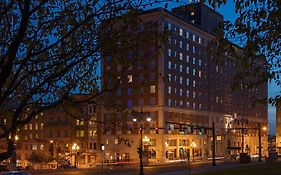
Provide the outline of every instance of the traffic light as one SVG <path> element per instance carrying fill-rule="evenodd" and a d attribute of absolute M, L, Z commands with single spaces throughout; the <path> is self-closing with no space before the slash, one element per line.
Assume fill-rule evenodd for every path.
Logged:
<path fill-rule="evenodd" d="M 143 156 L 142 157 L 143 153 L 142 148 L 138 147 L 137 150 L 137 151 L 139 155 L 140 160 Z"/>
<path fill-rule="evenodd" d="M 157 135 L 158 134 L 159 134 L 158 128 L 155 129 Z"/>

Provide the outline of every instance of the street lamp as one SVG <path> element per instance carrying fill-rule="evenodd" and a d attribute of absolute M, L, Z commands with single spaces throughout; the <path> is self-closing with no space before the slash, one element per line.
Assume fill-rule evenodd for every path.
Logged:
<path fill-rule="evenodd" d="M 100 149 L 102 152 L 102 169 L 103 169 L 104 155 L 105 145 L 103 144 L 101 144 Z"/>
<path fill-rule="evenodd" d="M 198 146 L 196 144 L 193 140 L 191 144 L 192 145 L 190 145 L 192 149 L 193 162 L 195 162 L 194 153 L 194 151 L 195 153 L 194 148 Z"/>
<path fill-rule="evenodd" d="M 144 175 L 143 166 L 143 148 L 142 150 L 143 144 L 143 130 L 142 132 L 143 128 L 143 111 L 141 107 L 141 118 L 139 122 L 135 117 L 133 120 L 133 122 L 137 122 L 137 120 L 140 124 L 140 129 L 139 127 L 140 133 L 140 142 L 139 146 L 138 151 L 140 162 L 140 170 L 139 175 Z M 151 119 L 149 116 L 146 120 L 149 122 L 151 121 Z"/>
<path fill-rule="evenodd" d="M 259 157 L 258 161 L 261 162 L 262 162 L 262 151 L 261 136 L 261 124 L 259 121 L 258 126 L 258 131 L 259 145 Z M 265 131 L 267 130 L 267 127 L 263 126 L 265 127 L 262 127 L 262 130 Z"/>
<path fill-rule="evenodd" d="M 78 143 L 74 143 L 72 147 L 72 149 L 75 153 L 75 168 L 78 168 L 78 163 L 77 158 L 79 147 L 77 144 Z"/>

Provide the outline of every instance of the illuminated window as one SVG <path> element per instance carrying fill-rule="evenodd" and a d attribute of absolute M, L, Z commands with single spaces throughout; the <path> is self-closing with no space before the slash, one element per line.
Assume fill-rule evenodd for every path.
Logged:
<path fill-rule="evenodd" d="M 171 107 L 172 106 L 172 102 L 171 99 L 168 99 L 168 106 Z"/>
<path fill-rule="evenodd" d="M 150 88 L 150 93 L 155 93 L 156 92 L 155 87 L 155 85 L 151 85 Z"/>
<path fill-rule="evenodd" d="M 202 60 L 199 59 L 198 62 L 199 60 L 199 65 L 201 68 L 202 64 Z"/>
<path fill-rule="evenodd" d="M 184 35 L 183 34 L 183 29 L 180 28 L 180 36 Z"/>
<path fill-rule="evenodd" d="M 32 144 L 32 150 L 37 150 L 37 144 Z"/>
<path fill-rule="evenodd" d="M 171 69 L 171 66 L 172 64 L 169 60 L 168 65 L 168 69 Z"/>
<path fill-rule="evenodd" d="M 186 34 L 186 38 L 189 38 L 189 32 L 187 30 Z"/>
<path fill-rule="evenodd" d="M 186 90 L 186 97 L 189 97 L 189 90 Z"/>
<path fill-rule="evenodd" d="M 172 50 L 170 49 L 168 49 L 168 56 L 170 57 L 172 53 Z"/>
<path fill-rule="evenodd" d="M 170 83 L 172 79 L 172 78 L 171 74 L 168 74 L 168 79 Z"/>
<path fill-rule="evenodd" d="M 132 77 L 133 79 L 132 75 L 128 75 L 128 83 L 131 83 L 132 81 Z"/>
<path fill-rule="evenodd" d="M 186 62 L 190 62 L 189 61 L 190 58 L 188 54 L 186 57 Z"/>
<path fill-rule="evenodd" d="M 32 130 L 32 124 L 29 124 L 29 129 Z"/>

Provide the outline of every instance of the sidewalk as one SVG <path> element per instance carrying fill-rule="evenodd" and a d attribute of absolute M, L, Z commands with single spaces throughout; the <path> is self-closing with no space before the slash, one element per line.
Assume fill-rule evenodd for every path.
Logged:
<path fill-rule="evenodd" d="M 253 162 L 246 164 L 241 164 L 237 162 L 233 163 L 225 164 L 217 164 L 217 166 L 215 166 L 207 165 L 202 167 L 196 168 L 191 168 L 190 173 L 191 174 L 197 174 L 211 171 L 220 170 L 225 170 L 225 169 L 238 167 L 252 165 L 258 164 L 262 164 L 266 162 L 264 161 L 262 162 Z M 185 170 L 173 172 L 162 173 L 158 175 L 181 175 L 186 174 L 188 173 L 188 169 Z"/>

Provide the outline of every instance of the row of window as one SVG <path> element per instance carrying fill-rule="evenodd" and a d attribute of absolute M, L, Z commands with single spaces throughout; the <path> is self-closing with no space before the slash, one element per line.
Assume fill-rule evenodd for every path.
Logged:
<path fill-rule="evenodd" d="M 149 105 L 156 105 L 156 98 L 149 98 Z M 127 102 L 127 104 L 128 108 L 132 108 L 134 104 L 133 105 L 133 100 L 129 99 Z M 138 100 L 138 104 L 139 106 L 143 106 L 144 104 L 144 99 L 140 98 Z"/>
<path fill-rule="evenodd" d="M 24 140 L 33 139 L 39 139 L 39 134 L 38 133 L 32 134 L 31 132 L 30 134 L 25 134 L 24 139 Z M 43 138 L 43 134 L 42 135 L 41 133 L 40 138 Z"/>
<path fill-rule="evenodd" d="M 25 144 L 24 147 L 25 150 L 34 150 L 32 151 L 40 150 L 44 150 L 44 145 L 42 144 Z"/>
<path fill-rule="evenodd" d="M 156 92 L 155 85 L 151 85 L 150 88 L 150 93 L 152 93 L 152 94 Z M 132 88 L 128 87 L 130 88 L 127 88 L 127 94 L 128 96 L 132 96 Z M 122 94 L 122 90 L 120 89 L 118 89 L 116 94 L 118 95 L 116 96 L 121 96 Z M 144 89 L 140 90 L 142 89 L 138 90 L 142 93 L 143 93 L 142 90 Z"/>
<path fill-rule="evenodd" d="M 174 31 L 172 32 L 177 33 L 181 36 L 186 38 L 187 39 L 192 39 L 192 41 L 197 42 L 200 44 L 204 44 L 203 45 L 205 44 L 205 40 L 199 36 L 195 35 L 197 34 L 191 33 L 189 31 L 185 31 L 183 28 L 175 26 L 174 24 L 172 27 L 172 24 L 168 23 L 168 29 L 170 32 Z M 173 27 L 173 31 L 172 29 Z"/>
<path fill-rule="evenodd" d="M 201 52 L 199 52 L 198 51 L 199 51 L 195 45 L 193 45 L 192 48 L 192 53 L 196 54 L 197 53 L 197 51 L 200 56 L 201 54 Z M 186 51 L 190 51 L 191 49 L 190 44 L 188 43 L 186 43 L 185 48 Z M 179 43 L 179 48 L 182 49 L 183 49 L 184 46 L 183 41 L 180 40 Z M 170 39 L 169 37 L 168 42 L 171 46 L 172 42 L 171 37 Z M 172 54 L 171 50 L 168 50 L 168 56 L 171 56 Z M 174 45 L 177 45 L 177 39 L 174 39 Z M 177 52 L 174 52 L 174 56 L 177 57 Z"/>
<path fill-rule="evenodd" d="M 200 69 L 197 74 L 196 72 L 196 69 L 192 69 L 192 75 L 195 76 L 198 74 L 198 77 L 201 78 L 202 76 L 202 72 Z M 188 67 L 187 66 L 185 70 L 186 74 L 190 74 L 190 68 Z M 172 69 L 172 64 L 169 60 L 168 65 L 168 69 Z M 183 72 L 183 67 L 180 63 L 179 67 L 179 71 L 182 72 Z M 177 63 L 174 64 L 174 69 L 177 70 Z"/>
<path fill-rule="evenodd" d="M 175 101 L 174 99 L 174 103 L 172 103 L 172 99 L 168 99 L 168 106 L 170 107 L 174 106 L 174 107 L 178 106 L 179 107 L 184 107 L 184 103 L 181 99 L 178 104 L 176 99 Z M 200 104 L 192 103 L 192 108 L 193 109 L 203 110 L 202 109 L 202 104 Z M 187 108 L 190 108 L 191 106 L 190 107 L 190 103 L 188 100 L 185 105 Z"/>
<path fill-rule="evenodd" d="M 182 146 L 191 146 L 191 143 L 195 143 L 196 145 L 200 147 L 201 145 L 202 147 L 202 143 L 203 139 L 202 141 L 200 140 L 195 140 L 197 141 L 186 139 L 169 139 L 171 140 L 166 140 L 166 142 L 168 145 L 169 146 L 179 146 L 177 145 Z"/>
<path fill-rule="evenodd" d="M 190 81 L 189 78 L 186 78 L 186 86 L 189 86 L 190 85 Z M 172 82 L 172 75 L 170 74 L 168 74 L 168 78 L 169 82 Z M 179 79 L 179 83 L 182 84 L 183 84 L 183 79 L 180 75 Z M 194 80 L 192 80 L 192 86 L 195 87 L 196 87 L 196 81 Z M 175 75 L 173 79 L 175 83 L 176 81 L 177 83 L 177 76 Z"/>
<path fill-rule="evenodd" d="M 40 130 L 38 129 L 43 130 L 43 129 L 44 124 L 43 123 L 39 124 L 37 123 L 33 124 L 32 123 L 24 125 L 24 129 L 26 130 L 30 129 L 28 130 L 33 130 L 33 128 L 36 130 Z"/>
<path fill-rule="evenodd" d="M 169 85 L 168 90 L 168 94 L 173 94 L 172 89 Z M 179 88 L 179 95 L 182 96 L 183 96 L 183 92 L 182 88 Z M 190 91 L 188 90 L 186 90 L 186 97 L 190 97 Z M 195 99 L 196 97 L 196 93 L 194 90 L 193 93 L 192 98 Z M 177 94 L 178 93 L 177 88 L 174 88 L 174 94 Z M 200 96 L 203 94 L 200 92 L 199 95 Z"/>
<path fill-rule="evenodd" d="M 82 120 L 77 119 L 76 121 L 76 125 L 79 126 L 84 126 L 85 124 L 85 122 L 86 121 Z M 91 120 L 89 120 L 88 124 L 91 125 L 96 125 L 96 121 L 95 123 L 96 119 L 97 118 L 91 118 Z"/>
<path fill-rule="evenodd" d="M 85 137 L 85 131 L 83 130 L 76 130 L 76 137 L 78 138 L 81 137 L 79 138 L 84 137 Z M 97 131 L 95 130 L 89 130 L 88 135 L 91 137 L 95 137 L 97 135 Z"/>
<path fill-rule="evenodd" d="M 196 59 L 194 56 L 192 59 L 192 62 L 195 66 L 197 63 Z M 182 55 L 184 54 L 180 52 L 179 55 L 179 59 L 182 60 L 183 60 L 184 55 Z M 186 55 L 186 62 L 189 63 L 190 61 L 190 56 L 188 55 Z M 168 49 L 168 55 L 170 58 L 172 54 L 172 50 L 170 49 Z M 198 64 L 201 68 L 202 64 L 202 60 L 200 59 L 198 59 Z M 177 51 L 175 51 L 174 54 L 175 57 L 177 57 Z"/>

